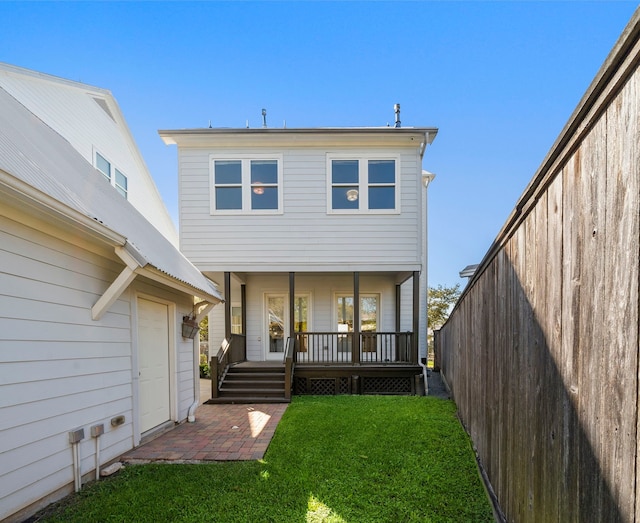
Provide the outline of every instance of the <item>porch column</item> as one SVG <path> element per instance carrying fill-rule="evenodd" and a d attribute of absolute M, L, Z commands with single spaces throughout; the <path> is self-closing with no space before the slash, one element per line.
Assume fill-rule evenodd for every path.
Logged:
<path fill-rule="evenodd" d="M 359 287 L 359 272 L 354 272 L 353 313 L 353 329 L 352 352 L 352 363 L 360 364 L 360 310 Z"/>
<path fill-rule="evenodd" d="M 231 338 L 231 277 L 230 272 L 224 272 L 224 286 L 225 308 L 225 340 L 226 338 L 229 342 Z"/>
<path fill-rule="evenodd" d="M 400 360 L 400 343 L 401 337 L 398 333 L 400 332 L 401 326 L 401 307 L 402 303 L 401 296 L 401 285 L 396 283 L 395 302 L 395 333 L 396 331 L 395 339 L 396 345 L 395 356 L 395 360 L 398 361 Z"/>
<path fill-rule="evenodd" d="M 420 301 L 420 271 L 413 271 L 413 329 L 412 352 L 412 363 L 418 363 L 419 333 Z"/>
<path fill-rule="evenodd" d="M 295 273 L 290 271 L 289 276 L 289 335 L 292 344 L 295 342 Z"/>
<path fill-rule="evenodd" d="M 400 332 L 401 324 L 401 285 L 397 284 L 396 286 L 395 299 L 395 331 L 396 333 Z"/>
<path fill-rule="evenodd" d="M 241 331 L 244 336 L 246 336 L 246 325 L 247 321 L 246 310 L 246 284 L 241 284 Z"/>

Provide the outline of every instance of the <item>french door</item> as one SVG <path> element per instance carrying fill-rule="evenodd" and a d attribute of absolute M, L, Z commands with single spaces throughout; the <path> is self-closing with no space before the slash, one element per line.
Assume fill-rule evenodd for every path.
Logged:
<path fill-rule="evenodd" d="M 267 360 L 283 360 L 286 343 L 290 331 L 289 324 L 289 300 L 288 294 L 268 294 L 265 296 L 266 344 L 266 353 L 265 355 Z M 296 332 L 308 332 L 309 328 L 309 308 L 310 298 L 309 294 L 296 294 L 294 302 L 294 326 Z"/>

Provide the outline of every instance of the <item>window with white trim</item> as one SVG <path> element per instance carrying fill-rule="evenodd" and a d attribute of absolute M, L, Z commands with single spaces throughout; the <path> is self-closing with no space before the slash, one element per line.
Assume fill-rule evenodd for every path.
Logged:
<path fill-rule="evenodd" d="M 397 167 L 399 162 L 396 158 L 385 157 L 375 158 L 340 157 L 328 156 L 328 192 L 329 196 L 328 213 L 394 213 L 399 212 L 399 193 Z"/>
<path fill-rule="evenodd" d="M 125 199 L 128 199 L 128 180 L 126 176 L 101 154 L 96 151 L 95 154 L 95 166 Z"/>
<path fill-rule="evenodd" d="M 282 212 L 282 163 L 281 158 L 266 157 L 224 158 L 211 157 L 211 176 L 212 182 L 211 213 L 240 213 L 277 214 Z"/>

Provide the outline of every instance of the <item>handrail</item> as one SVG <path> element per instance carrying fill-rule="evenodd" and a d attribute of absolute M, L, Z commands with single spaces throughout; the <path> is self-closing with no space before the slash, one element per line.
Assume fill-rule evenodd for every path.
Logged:
<path fill-rule="evenodd" d="M 218 398 L 218 391 L 220 380 L 228 361 L 228 356 L 231 343 L 225 338 L 222 342 L 220 347 L 215 356 L 211 356 L 210 365 L 211 389 L 212 398 Z"/>
<path fill-rule="evenodd" d="M 224 375 L 225 371 L 230 364 L 246 360 L 246 338 L 244 335 L 232 334 L 229 340 L 225 338 L 222 342 L 217 354 L 210 359 L 210 371 L 212 390 L 212 398 L 218 398 L 218 390 Z"/>

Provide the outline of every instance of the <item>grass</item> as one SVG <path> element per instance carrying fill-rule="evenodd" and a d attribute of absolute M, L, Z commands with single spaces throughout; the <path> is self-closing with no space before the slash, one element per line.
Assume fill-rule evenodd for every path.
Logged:
<path fill-rule="evenodd" d="M 45 512 L 37 521 L 92 522 L 162 522 L 166 521 L 217 522 L 492 522 L 493 518 L 476 466 L 469 440 L 456 417 L 454 402 L 428 397 L 337 396 L 333 397 L 296 397 L 284 415 L 264 459 L 258 462 L 235 462 L 192 465 L 147 465 L 129 466 L 112 478 L 88 486 Z"/>

